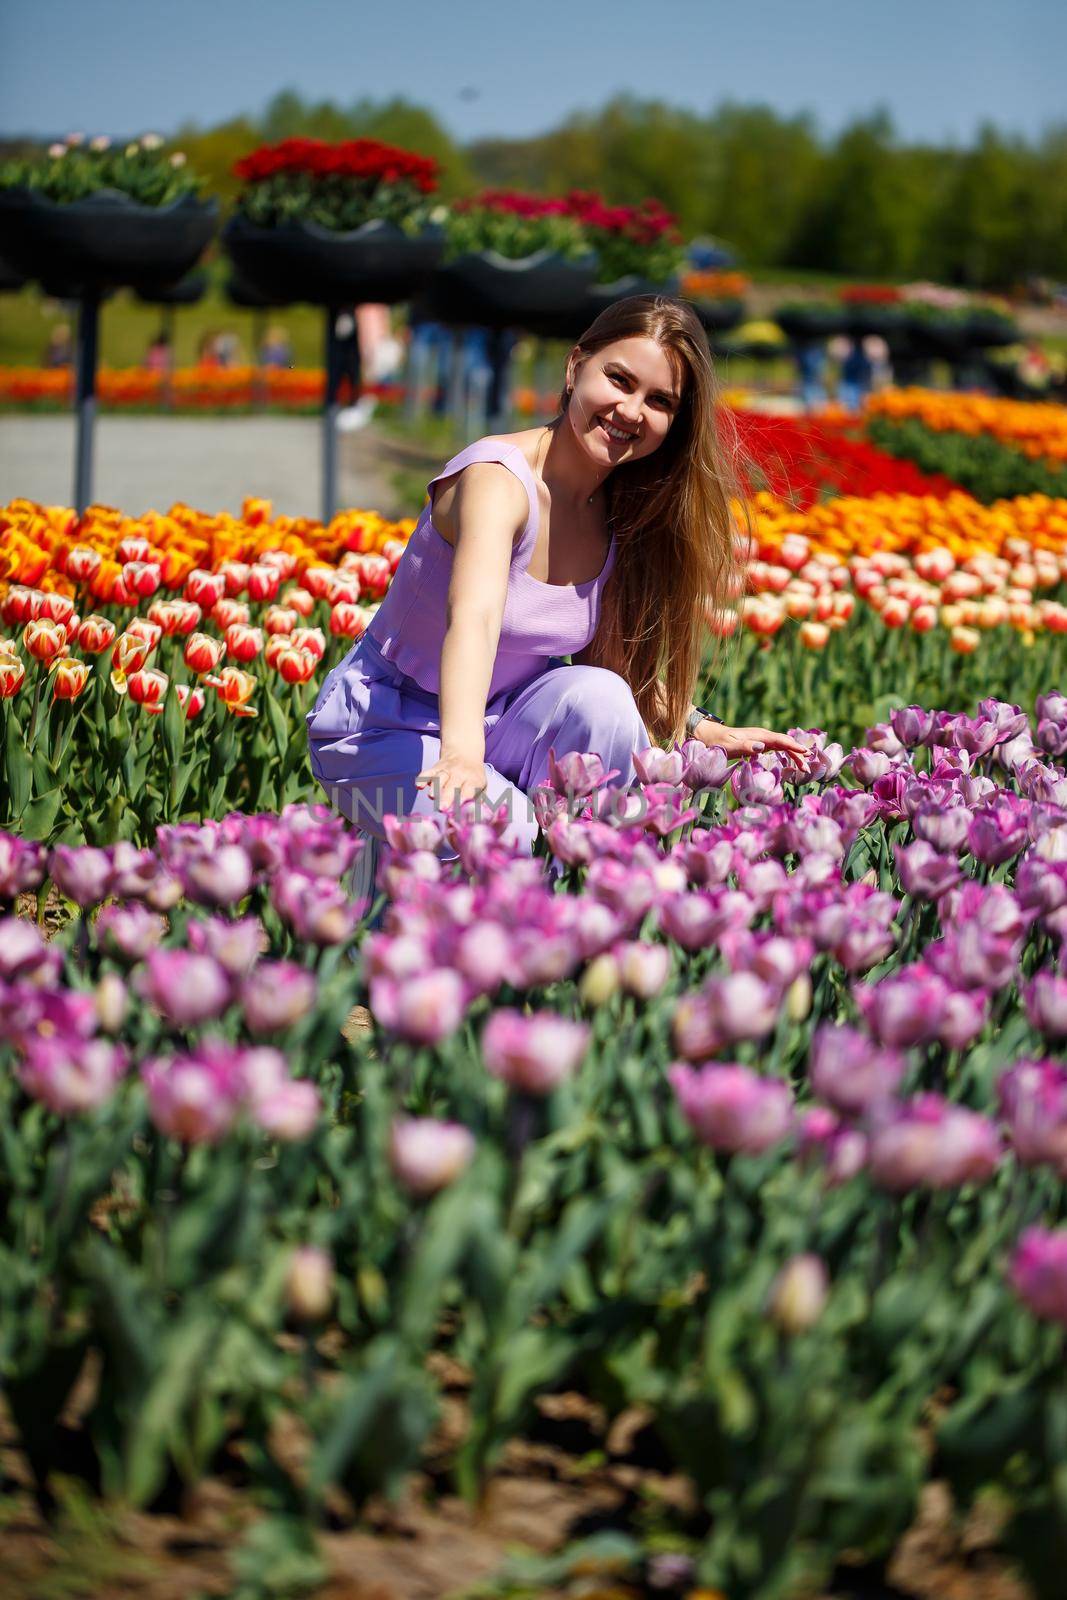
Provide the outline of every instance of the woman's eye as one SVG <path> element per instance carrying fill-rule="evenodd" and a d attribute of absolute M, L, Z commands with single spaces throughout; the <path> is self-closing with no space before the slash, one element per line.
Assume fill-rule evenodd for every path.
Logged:
<path fill-rule="evenodd" d="M 626 381 L 621 374 L 615 373 L 609 375 L 613 381 L 621 385 L 624 385 Z"/>

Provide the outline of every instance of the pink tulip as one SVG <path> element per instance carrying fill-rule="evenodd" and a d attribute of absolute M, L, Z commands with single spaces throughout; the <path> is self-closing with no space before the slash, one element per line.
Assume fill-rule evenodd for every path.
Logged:
<path fill-rule="evenodd" d="M 611 953 L 617 965 L 620 983 L 626 992 L 642 1000 L 651 999 L 662 990 L 670 973 L 671 959 L 668 947 L 639 941 L 624 941 L 614 946 Z"/>
<path fill-rule="evenodd" d="M 18 1069 L 19 1078 L 27 1093 L 59 1114 L 67 1115 L 90 1111 L 104 1104 L 127 1069 L 127 1057 L 123 1048 L 103 1039 L 54 1034 L 34 1036 L 26 1041 L 25 1055 Z"/>
<path fill-rule="evenodd" d="M 62 964 L 60 951 L 50 947 L 35 924 L 26 918 L 12 916 L 0 919 L 0 979 L 44 984 L 57 977 Z"/>
<path fill-rule="evenodd" d="M 1002 1150 L 994 1126 L 983 1116 L 934 1094 L 923 1094 L 894 1107 L 884 1107 L 870 1133 L 870 1171 L 873 1180 L 881 1187 L 899 1194 L 922 1186 L 938 1189 L 988 1181 L 999 1164 Z"/>
<path fill-rule="evenodd" d="M 824 1024 L 815 1031 L 810 1052 L 808 1074 L 813 1092 L 845 1116 L 859 1116 L 878 1103 L 890 1099 L 896 1092 L 905 1074 L 907 1062 L 896 1050 L 880 1048 L 857 1030 L 847 1025 Z"/>
<path fill-rule="evenodd" d="M 1027 1014 L 1032 1026 L 1050 1040 L 1067 1039 L 1067 978 L 1050 972 L 1038 972 L 1030 983 L 1023 987 L 1023 997 Z"/>
<path fill-rule="evenodd" d="M 220 1015 L 230 1003 L 232 992 L 230 978 L 214 958 L 179 949 L 156 949 L 149 952 L 138 978 L 139 993 L 174 1026 L 183 1028 L 195 1026 Z"/>
<path fill-rule="evenodd" d="M 249 972 L 266 948 L 267 943 L 265 931 L 258 917 L 253 915 L 235 921 L 222 918 L 192 919 L 188 926 L 188 940 L 190 948 L 195 952 L 213 957 L 231 978 L 237 979 Z"/>
<path fill-rule="evenodd" d="M 313 974 L 292 962 L 283 961 L 260 961 L 241 982 L 239 992 L 240 1002 L 248 1028 L 255 1036 L 284 1031 L 305 1015 L 315 1002 L 317 987 Z"/>
<path fill-rule="evenodd" d="M 167 1059 L 155 1059 L 145 1064 L 141 1070 L 148 1097 L 149 1113 L 155 1126 L 164 1134 L 190 1144 L 219 1142 L 232 1127 L 239 1110 L 241 1090 L 239 1052 L 219 1041 L 205 1041 L 196 1052 Z"/>
<path fill-rule="evenodd" d="M 318 1090 L 307 1080 L 290 1080 L 258 1099 L 250 1108 L 253 1120 L 269 1136 L 284 1142 L 297 1142 L 307 1138 L 318 1122 L 321 1112 L 321 1102 Z"/>
<path fill-rule="evenodd" d="M 451 968 L 440 967 L 422 971 L 399 980 L 384 977 L 371 980 L 369 997 L 371 1012 L 380 1024 L 402 1038 L 418 1044 L 438 1044 L 453 1034 L 462 1022 L 468 1001 L 466 988 L 460 975 Z"/>
<path fill-rule="evenodd" d="M 1067 1067 L 1051 1060 L 1023 1059 L 1002 1074 L 998 1084 L 998 1093 L 1002 1115 L 1007 1126 L 1010 1141 L 1020 1161 L 1028 1165 L 1046 1165 L 1052 1168 L 1062 1180 L 1067 1177 Z"/>
<path fill-rule="evenodd" d="M 1049 1230 L 1035 1226 L 1025 1230 L 1017 1243 L 1010 1267 L 1010 1279 L 1015 1292 L 1035 1316 L 1067 1326 L 1067 1229 Z"/>
<path fill-rule="evenodd" d="M 90 847 L 75 847 L 56 845 L 51 852 L 49 859 L 49 873 L 62 894 L 83 908 L 100 903 L 108 893 L 112 872 L 111 858 L 107 851 Z"/>
<path fill-rule="evenodd" d="M 94 931 L 98 944 L 110 953 L 130 962 L 140 961 L 160 943 L 165 931 L 165 924 L 161 916 L 136 901 L 125 905 L 106 904 L 95 918 Z"/>
<path fill-rule="evenodd" d="M 491 1014 L 482 1033 L 481 1045 L 484 1062 L 488 1071 L 522 1093 L 537 1096 L 547 1095 L 574 1072 L 587 1048 L 590 1034 L 589 1026 L 550 1012 L 528 1015 L 514 1010 L 500 1009 Z"/>
<path fill-rule="evenodd" d="M 763 1078 L 742 1065 L 710 1065 L 698 1069 L 676 1062 L 667 1073 L 685 1117 L 699 1140 L 719 1151 L 759 1154 L 782 1142 L 792 1129 L 793 1097 L 787 1085 L 779 1080 Z"/>
<path fill-rule="evenodd" d="M 436 1193 L 455 1180 L 469 1165 L 475 1151 L 475 1140 L 469 1130 L 458 1123 L 426 1118 L 407 1118 L 394 1121 L 390 1142 L 390 1162 L 397 1181 L 412 1194 L 421 1197 Z"/>

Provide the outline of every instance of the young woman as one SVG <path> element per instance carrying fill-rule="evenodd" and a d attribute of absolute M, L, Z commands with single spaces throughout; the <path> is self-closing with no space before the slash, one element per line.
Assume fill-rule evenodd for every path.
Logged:
<path fill-rule="evenodd" d="M 547 777 L 549 753 L 596 752 L 621 786 L 633 781 L 632 755 L 657 741 L 689 736 L 739 757 L 774 748 L 800 759 L 803 747 L 787 736 L 759 727 L 729 728 L 691 701 L 707 640 L 707 606 L 728 602 L 733 573 L 732 472 L 718 441 L 715 382 L 706 336 L 690 306 L 650 294 L 619 301 L 601 313 L 569 354 L 558 414 L 549 424 L 477 441 L 451 459 L 429 485 L 430 498 L 370 628 L 326 679 L 308 720 L 313 772 L 339 810 L 380 840 L 383 814 L 425 814 L 484 792 L 491 803 L 510 797 L 512 826 L 531 843 L 538 829 L 526 797 Z"/>

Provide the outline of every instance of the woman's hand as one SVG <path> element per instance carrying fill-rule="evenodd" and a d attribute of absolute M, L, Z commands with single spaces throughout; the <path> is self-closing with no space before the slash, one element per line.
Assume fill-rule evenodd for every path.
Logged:
<path fill-rule="evenodd" d="M 720 747 L 731 759 L 755 756 L 766 751 L 780 751 L 800 766 L 804 765 L 809 752 L 795 739 L 788 735 L 757 726 L 735 728 L 706 719 L 697 725 L 695 737 L 708 747 Z"/>
<path fill-rule="evenodd" d="M 442 752 L 438 760 L 418 774 L 415 781 L 417 789 L 434 789 L 435 801 L 441 810 L 484 793 L 487 781 L 484 759 L 461 753 Z"/>

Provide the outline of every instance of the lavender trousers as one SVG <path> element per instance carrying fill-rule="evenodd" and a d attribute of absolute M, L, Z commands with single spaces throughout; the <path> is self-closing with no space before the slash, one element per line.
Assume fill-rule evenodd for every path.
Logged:
<path fill-rule="evenodd" d="M 382 839 L 384 815 L 440 815 L 432 791 L 415 788 L 416 775 L 436 762 L 441 752 L 439 699 L 399 671 L 366 634 L 328 676 L 308 717 L 311 769 L 338 811 L 374 837 Z M 529 796 L 548 779 L 550 749 L 557 757 L 574 752 L 598 753 L 608 771 L 618 769 L 613 786 L 629 785 L 634 779 L 633 755 L 651 744 L 628 684 L 617 674 L 602 668 L 554 663 L 531 680 L 491 697 L 485 715 L 486 799 L 495 804 L 511 796 L 511 834 L 530 849 L 539 831 Z M 440 853 L 448 857 L 455 852 L 445 843 Z"/>

